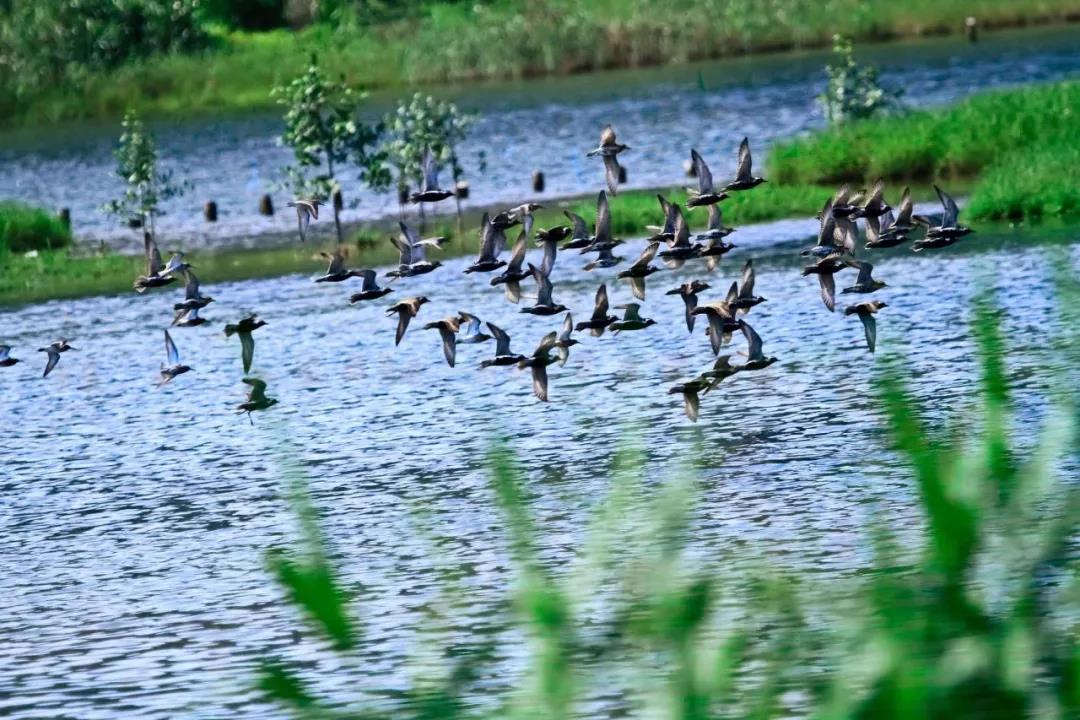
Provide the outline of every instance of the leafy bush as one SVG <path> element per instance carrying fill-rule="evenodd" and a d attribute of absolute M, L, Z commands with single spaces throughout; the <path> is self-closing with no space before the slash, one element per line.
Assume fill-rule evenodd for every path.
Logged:
<path fill-rule="evenodd" d="M 208 37 L 199 24 L 196 15 L 197 0 L 9 0 L 8 9 L 0 17 L 0 67 L 6 67 L 4 85 L 18 95 L 31 94 L 54 84 L 72 84 L 92 73 L 113 69 L 129 61 L 154 54 L 197 49 L 206 46 Z"/>
<path fill-rule="evenodd" d="M 12 202 L 0 203 L 0 255 L 7 252 L 22 253 L 31 251 L 61 248 L 71 244 L 71 232 L 57 217 L 43 210 Z"/>
<path fill-rule="evenodd" d="M 1066 718 L 1080 712 L 1080 657 L 1074 575 L 1068 565 L 1080 519 L 1080 486 L 1060 481 L 1061 461 L 1077 452 L 1076 405 L 1071 393 L 1051 397 L 1041 438 L 1024 461 L 1009 436 L 1012 402 L 1003 361 L 1006 351 L 997 312 L 984 297 L 976 306 L 974 332 L 981 361 L 981 398 L 970 425 L 958 420 L 946 432 L 935 431 L 905 388 L 898 362 L 885 367 L 880 399 L 893 450 L 906 460 L 924 512 L 923 546 L 904 552 L 886 527 L 877 527 L 874 564 L 845 580 L 832 580 L 813 595 L 798 578 L 755 572 L 748 583 L 725 583 L 732 574 L 702 564 L 691 551 L 693 482 L 675 481 L 647 492 L 643 457 L 631 451 L 617 460 L 609 496 L 600 503 L 587 530 L 583 551 L 554 570 L 546 563 L 520 471 L 508 450 L 498 446 L 490 458 L 493 494 L 503 515 L 516 581 L 511 593 L 512 650 L 500 653 L 458 638 L 439 655 L 446 663 L 425 678 L 392 679 L 393 699 L 376 710 L 331 710 L 287 663 L 276 659 L 262 662 L 259 688 L 299 717 L 546 718 L 595 717 L 598 696 L 620 704 L 618 715 L 677 719 L 810 717 L 837 720 L 1002 720 L 1029 717 Z M 308 503 L 301 492 L 297 505 L 307 549 L 303 560 L 275 550 L 268 560 L 288 597 L 333 649 L 346 652 L 361 642 Z M 513 693 L 492 697 L 489 660 L 494 655 L 521 657 L 520 636 L 527 638 L 525 676 Z M 1061 299 L 1062 320 L 1075 348 L 1077 316 L 1071 297 Z M 428 646 L 431 627 L 422 628 Z"/>
<path fill-rule="evenodd" d="M 880 87 L 875 66 L 859 65 L 854 58 L 854 46 L 850 39 L 835 34 L 833 40 L 834 64 L 826 65 L 826 72 L 829 78 L 827 88 L 818 98 L 829 124 L 836 124 L 873 117 L 897 109 L 902 90 L 888 91 Z"/>

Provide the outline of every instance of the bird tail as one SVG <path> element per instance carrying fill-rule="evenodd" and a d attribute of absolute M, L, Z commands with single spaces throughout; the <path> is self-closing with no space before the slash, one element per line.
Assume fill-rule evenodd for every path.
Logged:
<path fill-rule="evenodd" d="M 226 337 L 230 337 L 238 332 L 239 329 L 237 325 L 231 324 L 227 324 L 224 330 Z"/>

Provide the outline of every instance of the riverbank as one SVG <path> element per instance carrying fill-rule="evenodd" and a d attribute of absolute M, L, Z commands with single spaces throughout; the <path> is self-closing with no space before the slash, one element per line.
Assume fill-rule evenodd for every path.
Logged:
<path fill-rule="evenodd" d="M 1067 219 L 1080 217 L 1080 82 L 1066 82 L 978 94 L 949 107 L 836 126 L 775 146 L 769 156 L 768 175 L 774 182 L 794 184 L 856 182 L 884 176 L 889 182 L 976 179 L 967 218 L 973 220 L 1037 220 L 1049 217 Z"/>
<path fill-rule="evenodd" d="M 0 306 L 128 292 L 136 276 L 146 273 L 143 257 L 109 252 L 89 253 L 85 248 L 68 251 L 39 251 L 31 255 L 9 254 L 0 263 Z M 300 245 L 293 234 L 263 239 L 258 246 L 192 253 L 187 258 L 197 265 L 199 277 L 204 284 L 281 276 L 296 273 L 318 274 L 325 266 L 325 260 L 318 255 L 319 250 L 334 245 L 325 222 L 307 245 Z M 750 193 L 739 193 L 724 203 L 724 221 L 730 226 L 813 215 L 833 189 L 822 185 L 777 186 L 767 184 Z M 612 229 L 617 236 L 629 237 L 645 235 L 647 225 L 663 223 L 656 192 L 685 205 L 686 193 L 681 187 L 655 190 L 628 191 L 611 199 Z M 389 266 L 397 261 L 397 253 L 387 239 L 396 229 L 396 217 L 347 227 L 347 250 L 351 266 Z M 429 218 L 426 235 L 440 234 L 450 238 L 441 255 L 451 257 L 476 253 L 478 240 L 476 229 L 483 209 L 471 209 L 463 214 L 464 234 L 457 233 L 457 220 L 453 214 Z M 595 196 L 555 200 L 536 214 L 536 227 L 544 228 L 567 223 L 563 210 L 570 210 L 583 216 L 591 225 L 595 216 Z M 703 231 L 707 217 L 702 209 L 687 214 L 692 228 Z M 930 199 L 932 192 L 927 186 L 917 189 L 919 199 Z"/>
<path fill-rule="evenodd" d="M 432 5 L 420 18 L 366 27 L 345 23 L 335 28 L 321 23 L 297 32 L 282 30 L 256 33 L 218 32 L 211 49 L 192 55 L 172 54 L 133 63 L 107 73 L 88 73 L 76 88 L 48 87 L 31 96 L 0 101 L 0 121 L 10 126 L 118 116 L 131 107 L 149 116 L 183 116 L 264 110 L 273 106 L 269 89 L 301 72 L 313 52 L 332 75 L 344 75 L 349 82 L 372 89 L 577 73 L 619 68 L 634 68 L 831 45 L 834 32 L 850 36 L 858 43 L 964 33 L 966 17 L 976 17 L 980 30 L 1078 21 L 1080 12 L 1072 0 L 937 0 L 914 0 L 903 5 L 880 0 L 829 0 L 821 5 L 798 2 L 747 4 L 716 0 L 694 15 L 693 22 L 668 23 L 666 19 L 685 15 L 685 7 L 676 1 L 612 0 L 584 5 L 567 0 L 545 0 L 531 3 L 509 2 L 476 5 Z"/>

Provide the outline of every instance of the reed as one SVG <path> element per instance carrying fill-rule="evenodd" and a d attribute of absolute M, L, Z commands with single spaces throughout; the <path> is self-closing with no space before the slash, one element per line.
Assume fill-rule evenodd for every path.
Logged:
<path fill-rule="evenodd" d="M 508 592 L 507 633 L 490 642 L 514 643 L 513 657 L 521 657 L 520 637 L 526 638 L 525 659 L 508 692 L 492 698 L 490 652 L 467 652 L 468 643 L 457 637 L 453 652 L 436 653 L 447 665 L 423 678 L 373 678 L 395 690 L 377 709 L 347 708 L 310 690 L 303 670 L 279 658 L 261 664 L 259 687 L 296 717 L 486 718 L 497 717 L 560 718 L 595 716 L 595 698 L 605 697 L 619 716 L 680 719 L 805 717 L 847 719 L 1072 717 L 1080 708 L 1080 646 L 1077 642 L 1075 576 L 1068 564 L 1080 518 L 1080 489 L 1062 477 L 1060 462 L 1078 451 L 1075 396 L 1060 376 L 1061 392 L 1050 396 L 1042 428 L 1024 427 L 1024 434 L 1039 440 L 1023 454 L 1011 433 L 1015 418 L 1005 362 L 1007 347 L 996 308 L 985 294 L 976 303 L 972 327 L 980 360 L 980 390 L 971 410 L 953 418 L 946 431 L 931 423 L 907 387 L 900 359 L 884 362 L 878 402 L 888 450 L 905 460 L 922 510 L 922 547 L 903 549 L 883 515 L 871 530 L 875 560 L 855 575 L 816 586 L 815 580 L 758 568 L 746 576 L 701 560 L 693 542 L 695 484 L 683 470 L 658 487 L 645 479 L 641 454 L 621 452 L 611 473 L 611 491 L 592 514 L 583 545 L 571 561 L 554 566 L 544 559 L 545 536 L 529 506 L 529 480 L 505 444 L 496 445 L 489 458 L 492 500 L 502 512 L 514 581 Z M 286 597 L 333 652 L 349 653 L 362 638 L 347 631 L 354 609 L 322 544 L 310 504 L 301 491 L 293 501 L 302 520 L 304 554 L 273 550 L 269 559 Z M 1068 338 L 1069 357 L 1076 360 L 1076 288 L 1060 280 L 1060 324 Z"/>
<path fill-rule="evenodd" d="M 0 256 L 5 256 L 9 253 L 23 253 L 62 248 L 70 244 L 72 239 L 71 232 L 56 216 L 39 209 L 15 202 L 1 202 L 0 207 Z"/>

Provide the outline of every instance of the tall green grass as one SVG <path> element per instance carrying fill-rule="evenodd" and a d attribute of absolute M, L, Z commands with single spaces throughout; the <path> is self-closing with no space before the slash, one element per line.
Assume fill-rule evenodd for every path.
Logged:
<path fill-rule="evenodd" d="M 953 178 L 984 178 L 975 186 L 971 200 L 971 217 L 978 219 L 1019 219 L 1051 216 L 1080 217 L 1080 172 L 1075 161 L 1080 143 L 1080 82 L 1067 82 L 979 94 L 949 107 L 831 127 L 773 147 L 768 159 L 769 179 L 781 183 L 835 183 L 884 177 L 891 180 L 943 181 Z"/>
<path fill-rule="evenodd" d="M 321 24 L 303 30 L 220 34 L 207 51 L 189 55 L 175 54 L 136 62 L 113 72 L 90 75 L 77 92 L 46 87 L 34 96 L 0 102 L 0 117 L 20 123 L 91 117 L 117 117 L 130 107 L 150 116 L 272 108 L 269 89 L 302 71 L 310 52 L 317 52 L 325 70 L 371 88 L 488 78 L 562 74 L 608 68 L 665 64 L 789 48 L 830 45 L 834 32 L 859 40 L 962 32 L 966 16 L 976 15 L 984 28 L 1073 19 L 1078 11 L 1073 0 L 916 0 L 904 3 L 876 0 L 776 0 L 758 4 L 735 0 L 707 0 L 689 6 L 679 0 L 602 0 L 585 4 L 571 0 L 504 0 L 490 3 L 431 3 L 420 17 L 374 25 L 346 22 L 336 29 Z"/>
<path fill-rule="evenodd" d="M 0 202 L 0 256 L 5 256 L 9 253 L 25 253 L 30 251 L 62 248 L 70 244 L 72 239 L 70 230 L 56 216 L 39 209 L 15 202 Z"/>
<path fill-rule="evenodd" d="M 1070 389 L 1050 397 L 1043 427 L 1015 427 L 1000 314 L 985 295 L 976 305 L 973 328 L 980 360 L 980 390 L 970 414 L 958 415 L 945 426 L 931 422 L 906 386 L 904 364 L 896 358 L 882 366 L 879 404 L 890 448 L 906 463 L 923 512 L 922 547 L 903 548 L 883 515 L 873 527 L 874 561 L 855 576 L 815 587 L 814 579 L 754 570 L 750 582 L 734 582 L 735 572 L 701 560 L 693 544 L 695 486 L 685 471 L 650 491 L 639 453 L 623 452 L 611 474 L 611 492 L 595 509 L 576 559 L 554 568 L 542 558 L 543 530 L 533 518 L 523 473 L 508 448 L 499 444 L 489 457 L 492 496 L 502 514 L 515 580 L 509 591 L 512 632 L 493 641 L 515 643 L 526 637 L 526 668 L 512 691 L 495 697 L 476 677 L 492 670 L 486 653 L 444 652 L 445 668 L 421 680 L 388 679 L 397 699 L 393 707 L 335 709 L 311 690 L 301 670 L 277 658 L 261 665 L 259 685 L 267 697 L 292 710 L 295 717 L 483 718 L 561 718 L 595 716 L 595 697 L 617 698 L 618 716 L 680 719 L 808 717 L 835 720 L 1072 718 L 1080 711 L 1080 651 L 1074 544 L 1080 520 L 1080 487 L 1062 477 L 1061 463 L 1078 452 L 1076 394 Z M 287 597 L 332 651 L 351 652 L 364 638 L 321 542 L 310 504 L 301 492 L 296 500 L 306 549 L 302 556 L 275 549 L 268 560 Z M 1061 301 L 1061 322 L 1074 342 L 1078 318 L 1072 289 Z M 1012 432 L 1038 439 L 1023 456 Z M 1062 345 L 1075 361 L 1077 342 Z"/>

